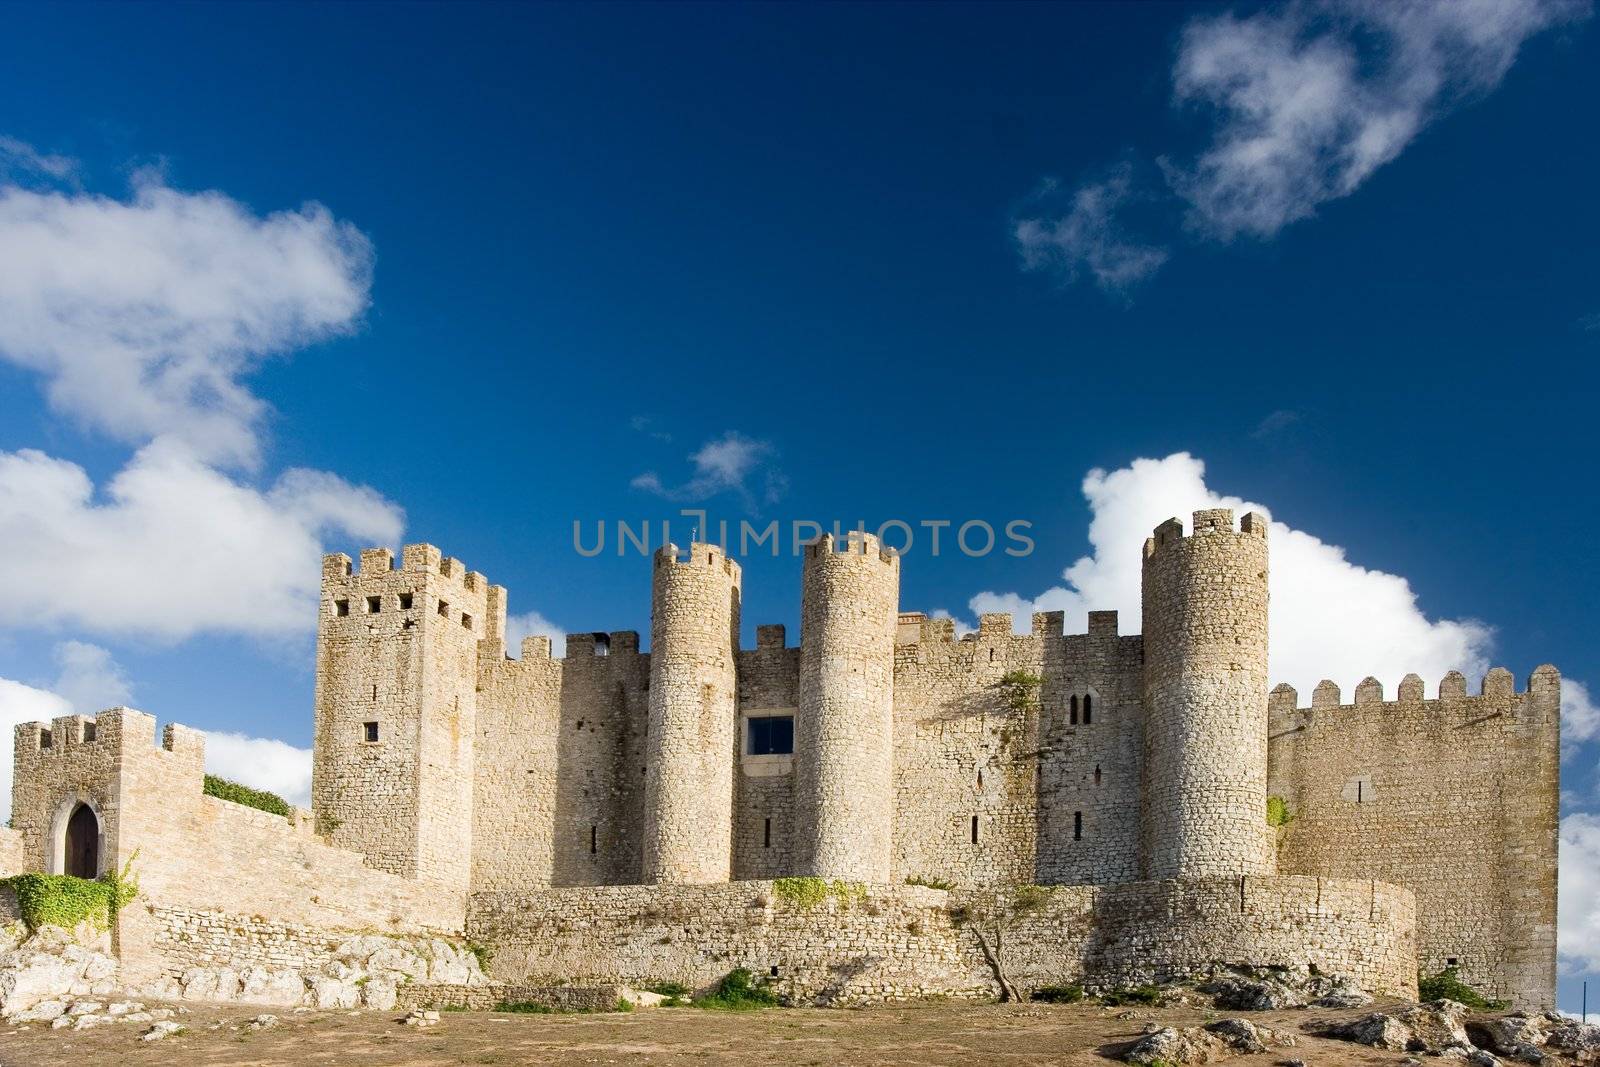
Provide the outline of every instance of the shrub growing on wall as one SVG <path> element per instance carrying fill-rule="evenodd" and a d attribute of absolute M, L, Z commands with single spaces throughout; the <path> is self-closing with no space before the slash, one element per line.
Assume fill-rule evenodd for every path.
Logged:
<path fill-rule="evenodd" d="M 204 778 L 204 793 L 219 799 L 265 811 L 288 818 L 291 814 L 290 805 L 281 797 L 273 793 L 248 787 L 208 773 Z"/>

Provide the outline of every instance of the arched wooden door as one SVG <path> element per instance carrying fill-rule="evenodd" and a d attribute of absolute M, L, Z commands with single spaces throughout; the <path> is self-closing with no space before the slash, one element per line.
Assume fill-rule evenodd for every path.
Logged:
<path fill-rule="evenodd" d="M 65 874 L 92 880 L 98 876 L 100 826 L 96 813 L 87 805 L 80 803 L 72 813 L 67 823 L 65 843 Z"/>

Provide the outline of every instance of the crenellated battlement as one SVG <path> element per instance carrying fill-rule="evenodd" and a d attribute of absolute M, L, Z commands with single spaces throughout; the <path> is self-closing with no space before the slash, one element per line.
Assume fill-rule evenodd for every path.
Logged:
<path fill-rule="evenodd" d="M 731 579 L 736 587 L 740 585 L 742 578 L 742 569 L 739 563 L 727 555 L 720 545 L 696 541 L 690 543 L 687 555 L 680 555 L 681 550 L 678 545 L 670 543 L 659 548 L 654 556 L 654 565 L 657 569 L 671 565 L 719 570 Z"/>
<path fill-rule="evenodd" d="M 120 759 L 137 752 L 167 753 L 198 765 L 203 763 L 205 745 L 203 732 L 178 724 L 169 724 L 164 727 L 160 748 L 156 746 L 154 716 L 118 705 L 94 716 L 74 715 L 56 717 L 47 724 L 43 722 L 20 723 L 14 729 L 14 752 L 43 760 L 69 760 L 97 753 Z"/>
<path fill-rule="evenodd" d="M 1502 703 L 1516 697 L 1530 695 L 1552 697 L 1559 703 L 1560 675 L 1554 666 L 1545 663 L 1528 675 L 1524 688 L 1517 689 L 1513 673 L 1504 667 L 1495 667 L 1486 672 L 1475 693 L 1469 693 L 1466 677 L 1459 671 L 1448 671 L 1438 684 L 1435 698 L 1425 698 L 1424 680 L 1416 673 L 1407 674 L 1398 685 L 1395 700 L 1386 700 L 1383 684 L 1370 675 L 1356 685 L 1351 703 L 1343 703 L 1340 685 L 1324 678 L 1314 689 L 1309 703 L 1301 706 L 1297 690 L 1284 682 L 1274 687 L 1269 696 L 1269 710 L 1275 715 L 1296 712 L 1352 711 L 1375 705 L 1412 705 L 1478 701 Z"/>
<path fill-rule="evenodd" d="M 883 547 L 876 535 L 859 530 L 849 530 L 841 538 L 827 532 L 804 546 L 805 557 L 809 560 L 828 555 L 840 556 L 851 555 L 862 557 L 876 557 L 879 562 L 897 568 L 899 564 L 899 554 Z"/>
<path fill-rule="evenodd" d="M 1147 561 L 1164 547 L 1196 538 L 1206 538 L 1224 534 L 1266 540 L 1268 531 L 1268 520 L 1258 512 L 1246 512 L 1235 527 L 1233 510 L 1228 508 L 1197 510 L 1192 515 L 1192 533 L 1186 536 L 1182 521 L 1176 517 L 1170 518 L 1156 527 L 1151 537 L 1145 540 L 1143 555 Z"/>

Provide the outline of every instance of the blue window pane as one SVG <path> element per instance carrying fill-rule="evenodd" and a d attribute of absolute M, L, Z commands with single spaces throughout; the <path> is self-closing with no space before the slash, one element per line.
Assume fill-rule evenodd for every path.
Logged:
<path fill-rule="evenodd" d="M 793 754 L 793 718 L 789 716 L 754 717 L 748 720 L 748 755 Z"/>

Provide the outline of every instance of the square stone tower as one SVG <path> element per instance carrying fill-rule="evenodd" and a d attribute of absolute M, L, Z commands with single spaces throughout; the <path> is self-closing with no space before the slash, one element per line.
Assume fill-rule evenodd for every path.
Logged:
<path fill-rule="evenodd" d="M 372 867 L 465 890 L 470 874 L 477 666 L 479 641 L 499 642 L 503 636 L 505 592 L 430 545 L 408 545 L 397 570 L 387 548 L 362 551 L 359 570 L 353 571 L 348 555 L 325 556 L 318 636 L 312 800 L 317 829 L 336 845 L 362 853 Z"/>

